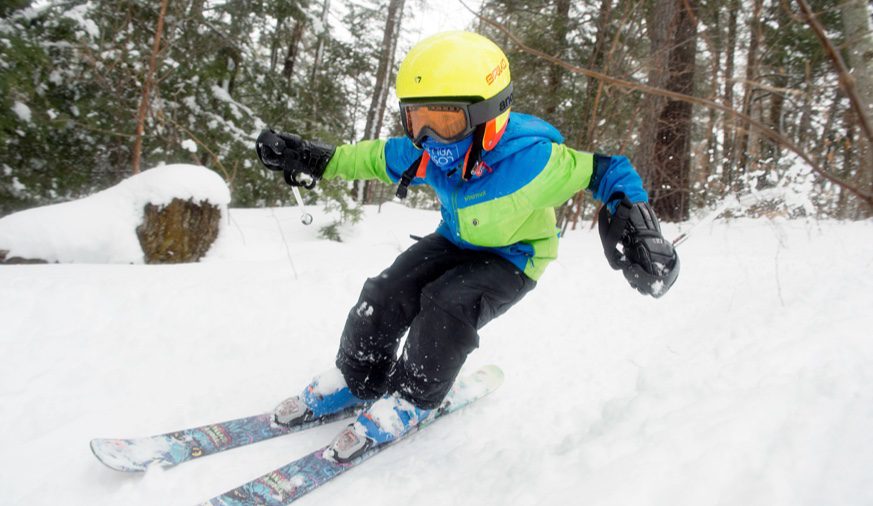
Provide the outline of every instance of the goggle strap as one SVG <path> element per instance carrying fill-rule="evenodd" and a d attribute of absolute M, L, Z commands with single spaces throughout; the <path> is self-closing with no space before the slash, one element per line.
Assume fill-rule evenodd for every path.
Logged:
<path fill-rule="evenodd" d="M 481 124 L 495 118 L 507 110 L 511 107 L 513 87 L 512 82 L 494 97 L 471 104 L 467 108 L 467 113 L 472 124 Z"/>
<path fill-rule="evenodd" d="M 422 155 L 422 156 L 415 175 L 415 178 L 425 178 L 427 171 L 427 167 L 430 160 L 430 155 L 426 150 Z"/>
<path fill-rule="evenodd" d="M 395 196 L 401 200 L 406 198 L 408 193 L 408 187 L 416 176 L 422 163 L 426 165 L 429 158 L 426 152 L 423 155 L 415 159 L 402 174 L 395 193 Z"/>

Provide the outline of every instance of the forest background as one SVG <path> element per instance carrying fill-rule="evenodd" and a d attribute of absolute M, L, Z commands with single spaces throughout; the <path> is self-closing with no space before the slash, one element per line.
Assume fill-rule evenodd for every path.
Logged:
<path fill-rule="evenodd" d="M 639 0 L 427 2 L 423 0 L 81 0 L 58 1 L 4 0 L 0 2 L 0 217 L 22 209 L 76 199 L 108 187 L 137 172 L 165 163 L 185 162 L 203 165 L 219 173 L 231 188 L 234 207 L 282 206 L 294 202 L 280 175 L 261 169 L 253 149 L 258 132 L 266 126 L 338 144 L 401 134 L 393 86 L 396 69 L 405 52 L 427 34 L 449 27 L 479 31 L 498 43 L 509 57 L 515 89 L 513 110 L 534 114 L 551 122 L 564 134 L 567 144 L 579 150 L 629 156 L 643 177 L 658 214 L 667 221 L 683 221 L 733 198 L 755 197 L 743 214 L 865 219 L 873 215 L 873 38 L 870 5 L 863 0 Z M 378 182 L 324 181 L 304 198 L 336 212 L 337 221 L 321 229 L 325 237 L 338 238 L 338 224 L 359 219 L 362 204 L 381 204 L 393 196 L 393 188 Z M 598 207 L 583 191 L 557 211 L 561 228 L 582 226 Z M 410 204 L 425 209 L 438 205 L 427 189 L 411 193 Z"/>

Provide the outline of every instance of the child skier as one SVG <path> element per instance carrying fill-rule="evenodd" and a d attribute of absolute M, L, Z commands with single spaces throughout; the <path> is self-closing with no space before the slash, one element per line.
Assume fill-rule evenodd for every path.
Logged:
<path fill-rule="evenodd" d="M 562 136 L 553 126 L 533 116 L 510 112 L 512 89 L 508 60 L 499 47 L 485 37 L 470 32 L 446 32 L 423 40 L 410 51 L 397 71 L 396 88 L 405 137 L 335 146 L 265 129 L 256 142 L 259 159 L 270 169 L 283 171 L 288 185 L 312 187 L 320 178 L 375 179 L 398 184 L 397 195 L 403 199 L 410 184 L 429 184 L 441 202 L 442 221 L 436 232 L 417 241 L 380 274 L 367 280 L 345 323 L 334 368 L 315 378 L 300 394 L 281 403 L 275 411 L 275 422 L 289 426 L 353 407 L 367 407 L 333 444 L 333 458 L 351 460 L 373 446 L 393 441 L 427 418 L 446 396 L 469 353 L 478 347 L 480 328 L 509 309 L 533 289 L 549 263 L 557 257 L 558 236 L 554 209 L 585 188 L 606 204 L 601 216 L 601 234 L 611 266 L 622 269 L 630 284 L 645 295 L 662 296 L 678 276 L 679 262 L 672 245 L 663 238 L 639 176 L 625 157 L 583 153 L 564 146 Z M 400 359 L 396 359 L 399 342 L 408 329 L 408 336 Z M 614 248 L 619 241 L 623 244 L 623 254 Z"/>

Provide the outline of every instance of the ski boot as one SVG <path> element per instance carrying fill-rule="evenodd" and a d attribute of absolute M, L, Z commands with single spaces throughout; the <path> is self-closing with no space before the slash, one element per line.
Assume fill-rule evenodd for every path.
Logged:
<path fill-rule="evenodd" d="M 325 456 L 342 463 L 351 461 L 365 453 L 368 449 L 395 441 L 405 435 L 427 419 L 435 411 L 418 408 L 395 393 L 386 395 L 374 403 L 358 416 L 355 422 L 351 424 L 338 435 L 327 449 Z"/>
<path fill-rule="evenodd" d="M 280 426 L 290 427 L 342 412 L 351 415 L 355 409 L 366 405 L 366 401 L 359 399 L 351 392 L 338 368 L 332 368 L 314 378 L 301 394 L 282 401 L 274 410 L 274 422 Z"/>

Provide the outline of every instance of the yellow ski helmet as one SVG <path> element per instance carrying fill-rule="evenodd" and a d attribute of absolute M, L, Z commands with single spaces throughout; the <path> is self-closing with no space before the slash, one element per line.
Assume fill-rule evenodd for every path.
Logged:
<path fill-rule="evenodd" d="M 512 94 L 512 85 L 507 57 L 499 47 L 484 36 L 472 32 L 452 31 L 434 35 L 421 41 L 411 49 L 401 64 L 397 75 L 396 92 L 400 102 L 402 124 L 407 135 L 418 145 L 425 136 L 434 137 L 442 142 L 452 142 L 468 135 L 479 127 L 481 134 L 474 142 L 481 142 L 482 149 L 491 150 L 496 146 L 508 123 Z"/>

